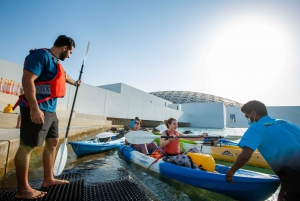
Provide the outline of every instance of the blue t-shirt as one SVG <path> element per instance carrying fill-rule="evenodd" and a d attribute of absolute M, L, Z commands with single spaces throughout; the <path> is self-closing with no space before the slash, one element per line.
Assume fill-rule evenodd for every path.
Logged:
<path fill-rule="evenodd" d="M 287 121 L 280 119 L 275 119 L 265 116 L 253 125 L 249 127 L 238 144 L 242 149 L 245 145 L 253 150 L 258 149 L 262 155 L 276 174 L 277 174 L 286 166 L 300 172 L 300 129 L 295 125 Z"/>
<path fill-rule="evenodd" d="M 49 81 L 54 78 L 57 72 L 57 67 L 56 63 L 59 59 L 54 55 L 55 58 L 51 58 L 53 57 L 48 52 L 44 50 L 38 49 L 32 53 L 27 57 L 26 62 L 23 69 L 29 71 L 39 77 L 35 80 L 38 81 Z M 40 109 L 43 110 L 50 112 L 55 112 L 57 103 L 57 100 L 58 99 L 54 98 L 47 101 L 40 103 L 39 104 Z M 37 94 L 36 96 L 37 100 L 39 100 L 49 96 L 50 95 Z M 26 104 L 22 101 L 21 100 L 20 106 L 26 107 Z M 50 52 L 49 48 L 47 50 Z"/>

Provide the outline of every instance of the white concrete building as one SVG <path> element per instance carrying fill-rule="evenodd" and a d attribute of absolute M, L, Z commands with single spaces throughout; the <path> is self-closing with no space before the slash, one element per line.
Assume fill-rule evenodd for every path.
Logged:
<path fill-rule="evenodd" d="M 79 89 L 75 106 L 75 112 L 81 115 L 94 115 L 116 120 L 125 120 L 120 122 L 125 125 L 129 121 L 137 116 L 143 120 L 154 126 L 157 125 L 165 119 L 172 117 L 176 118 L 182 125 L 194 127 L 217 128 L 223 128 L 227 127 L 238 128 L 248 127 L 247 122 L 243 114 L 240 110 L 241 104 L 235 101 L 212 95 L 194 92 L 160 92 L 148 93 L 122 83 L 118 83 L 95 87 L 84 83 Z M 300 106 L 291 107 L 283 106 L 281 107 L 267 107 L 270 116 L 276 118 L 281 118 L 293 122 L 300 127 Z M 22 67 L 23 66 L 2 60 L 0 60 L 0 77 L 18 82 L 21 82 L 22 72 Z M 75 87 L 67 85 L 67 93 L 65 97 L 58 100 L 57 112 L 70 112 L 75 92 Z M 3 110 L 3 106 L 7 104 L 7 100 L 0 100 L 0 110 Z M 158 97 L 157 94 L 162 94 L 164 98 Z"/>

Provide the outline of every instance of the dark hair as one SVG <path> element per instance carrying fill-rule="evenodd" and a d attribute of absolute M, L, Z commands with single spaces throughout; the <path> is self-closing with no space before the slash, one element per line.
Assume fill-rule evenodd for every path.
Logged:
<path fill-rule="evenodd" d="M 242 106 L 241 111 L 246 114 L 252 114 L 250 113 L 254 111 L 259 115 L 264 116 L 268 115 L 268 113 L 266 107 L 262 102 L 254 100 L 248 102 Z"/>
<path fill-rule="evenodd" d="M 137 120 L 140 122 L 140 126 L 142 124 L 142 120 L 137 117 L 134 119 Z"/>
<path fill-rule="evenodd" d="M 67 35 L 60 35 L 56 40 L 54 43 L 54 46 L 59 47 L 61 47 L 66 45 L 68 46 L 68 50 L 70 50 L 72 47 L 75 48 L 75 41 L 70 37 L 65 36 Z"/>
<path fill-rule="evenodd" d="M 111 129 L 109 130 L 113 131 L 117 131 L 117 128 L 115 127 L 111 127 Z"/>
<path fill-rule="evenodd" d="M 173 121 L 177 121 L 177 119 L 173 118 L 168 118 L 170 119 L 166 120 L 163 121 L 167 128 L 169 128 L 169 126 L 167 126 L 173 122 Z"/>

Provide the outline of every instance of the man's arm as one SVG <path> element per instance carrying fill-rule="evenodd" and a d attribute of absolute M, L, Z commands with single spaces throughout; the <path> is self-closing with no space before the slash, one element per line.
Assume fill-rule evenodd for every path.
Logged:
<path fill-rule="evenodd" d="M 80 86 L 81 82 L 81 80 L 74 81 L 67 73 L 66 76 L 66 82 L 72 85 L 76 86 Z"/>
<path fill-rule="evenodd" d="M 228 170 L 226 174 L 226 178 L 229 183 L 233 183 L 233 179 L 232 178 L 236 171 L 245 165 L 249 160 L 250 159 L 253 152 L 254 151 L 250 148 L 246 146 L 245 145 L 242 151 L 238 156 L 235 162 L 232 167 Z"/>
<path fill-rule="evenodd" d="M 31 120 L 33 123 L 40 124 L 44 123 L 44 114 L 40 109 L 36 99 L 36 91 L 34 81 L 39 77 L 27 70 L 23 70 L 22 84 L 23 86 L 25 96 L 28 102 L 30 108 L 30 112 Z"/>

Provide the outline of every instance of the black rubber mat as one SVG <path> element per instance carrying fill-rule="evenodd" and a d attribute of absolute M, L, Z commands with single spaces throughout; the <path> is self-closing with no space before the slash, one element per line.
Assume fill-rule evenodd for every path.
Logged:
<path fill-rule="evenodd" d="M 58 185 L 40 189 L 48 193 L 42 198 L 36 200 L 43 201 L 48 201 L 60 200 L 64 201 L 68 200 L 73 201 L 94 201 L 98 200 L 109 201 L 150 201 L 151 199 L 147 197 L 146 193 L 138 186 L 136 182 L 132 179 L 127 171 L 123 169 L 112 169 L 108 170 L 98 169 L 91 170 L 84 170 L 83 173 L 71 173 L 63 174 L 57 178 L 62 179 L 69 180 L 70 184 Z M 9 190 L 5 190 L 0 192 L 0 200 L 6 201 L 11 200 L 25 200 L 23 199 L 14 199 L 13 197 L 16 192 L 16 189 Z"/>

